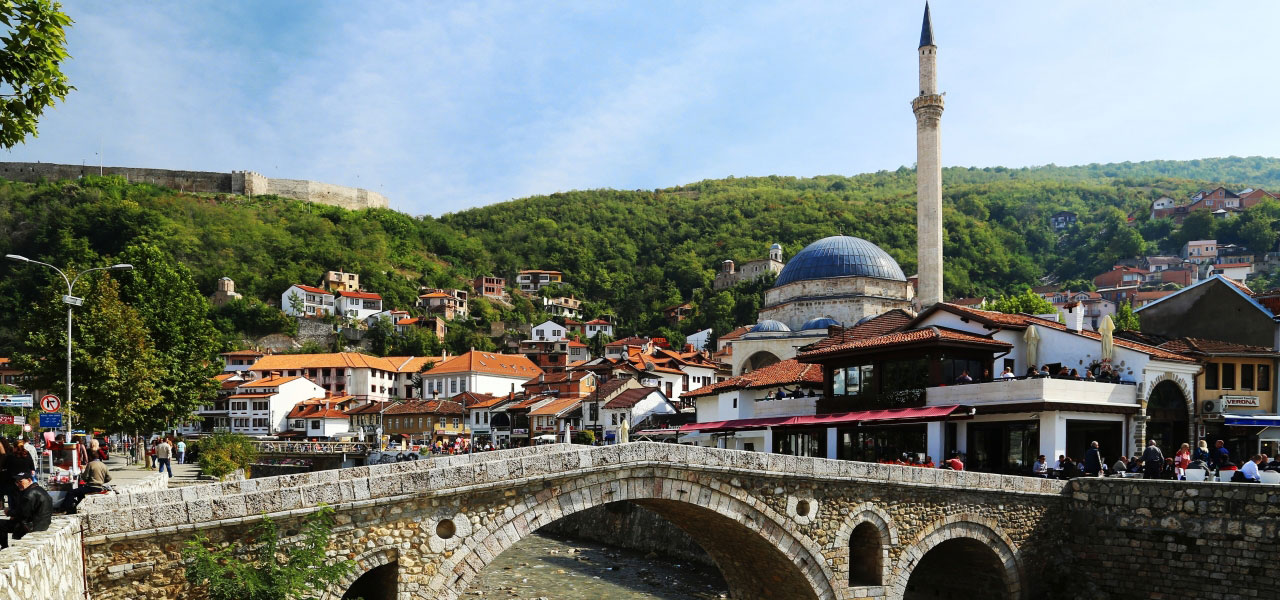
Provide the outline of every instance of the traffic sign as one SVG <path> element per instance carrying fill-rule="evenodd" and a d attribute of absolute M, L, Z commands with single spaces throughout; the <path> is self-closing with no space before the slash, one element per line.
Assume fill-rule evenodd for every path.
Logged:
<path fill-rule="evenodd" d="M 58 412 L 61 407 L 60 399 L 57 396 L 50 394 L 41 397 L 40 402 L 41 409 L 46 412 L 51 413 Z"/>
<path fill-rule="evenodd" d="M 63 421 L 63 415 L 59 413 L 55 413 L 53 414 L 43 414 L 39 415 L 39 425 L 41 428 L 52 429 L 56 429 L 62 427 Z"/>

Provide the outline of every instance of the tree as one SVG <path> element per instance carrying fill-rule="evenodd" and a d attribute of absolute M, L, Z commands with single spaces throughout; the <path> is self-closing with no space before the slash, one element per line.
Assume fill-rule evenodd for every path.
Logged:
<path fill-rule="evenodd" d="M 23 141 L 29 135 L 37 135 L 37 123 L 45 109 L 52 107 L 56 101 L 64 100 L 72 88 L 60 68 L 67 56 L 65 30 L 73 21 L 61 11 L 61 4 L 47 0 L 1 0 L 0 5 L 0 23 L 9 30 L 1 40 L 4 48 L 0 52 L 0 146 L 10 148 Z"/>
<path fill-rule="evenodd" d="M 249 468 L 257 459 L 257 449 L 249 438 L 241 434 L 220 432 L 199 441 L 199 464 L 203 473 L 222 479 L 239 470 L 244 470 L 247 477 Z"/>
<path fill-rule="evenodd" d="M 1241 226 L 1238 235 L 1247 247 L 1254 252 L 1260 254 L 1272 251 L 1276 245 L 1277 233 L 1272 228 L 1271 223 L 1257 219 L 1253 219 Z"/>
<path fill-rule="evenodd" d="M 307 516 L 303 523 L 300 541 L 285 544 L 274 521 L 264 515 L 261 522 L 251 530 L 247 553 L 240 553 L 245 544 L 239 540 L 216 548 L 210 548 L 210 540 L 201 533 L 185 543 L 182 553 L 186 564 L 185 575 L 190 584 L 206 587 L 210 600 L 317 600 L 325 595 L 329 587 L 335 585 L 356 568 L 354 562 L 344 559 L 328 564 L 327 549 L 334 523 L 333 508 L 321 504 L 320 510 Z"/>
<path fill-rule="evenodd" d="M 1003 296 L 993 301 L 988 302 L 986 309 L 1009 314 L 1021 313 L 1030 314 L 1049 314 L 1056 313 L 1057 309 L 1046 299 L 1027 288 L 1020 294 L 1012 296 Z"/>
<path fill-rule="evenodd" d="M 289 306 L 295 317 L 300 317 L 306 315 L 305 309 L 306 307 L 303 298 L 296 292 L 291 292 L 287 299 Z"/>
<path fill-rule="evenodd" d="M 131 431 L 148 425 L 150 411 L 162 401 L 162 362 L 154 347 L 139 312 L 121 301 L 119 284 L 110 277 L 99 273 L 89 277 L 83 305 L 76 314 L 73 336 L 73 363 L 72 410 L 79 423 L 87 428 L 100 428 L 110 431 Z M 60 301 L 49 300 L 36 306 L 29 318 L 23 347 L 14 357 L 14 365 L 31 378 L 32 389 L 65 389 L 65 359 L 66 335 Z M 60 292 L 48 287 L 47 297 L 60 299 Z"/>
<path fill-rule="evenodd" d="M 373 323 L 369 328 L 367 334 L 370 344 L 370 350 L 378 356 L 388 356 L 393 342 L 393 338 L 397 335 L 391 321 L 391 317 L 375 319 Z"/>
<path fill-rule="evenodd" d="M 1130 302 L 1123 302 L 1117 307 L 1117 311 L 1113 319 L 1116 330 L 1135 331 L 1139 331 L 1141 326 L 1140 321 L 1134 312 Z"/>
<path fill-rule="evenodd" d="M 150 410 L 151 423 L 143 423 L 144 427 L 158 427 L 187 420 L 200 405 L 213 403 L 218 389 L 213 378 L 220 370 L 215 352 L 218 348 L 219 333 L 209 318 L 210 307 L 207 299 L 199 293 L 188 269 L 166 252 L 151 244 L 142 243 L 128 247 L 120 256 L 120 261 L 132 264 L 135 268 L 121 274 L 121 299 L 137 311 L 147 329 L 149 338 L 160 362 L 160 383 L 161 401 Z"/>

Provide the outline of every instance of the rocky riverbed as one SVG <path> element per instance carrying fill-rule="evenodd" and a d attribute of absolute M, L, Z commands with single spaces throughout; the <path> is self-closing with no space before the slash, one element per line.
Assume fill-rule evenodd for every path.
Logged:
<path fill-rule="evenodd" d="M 708 600 L 727 597 L 727 586 L 715 568 L 678 560 L 667 560 L 653 552 L 646 554 L 613 548 L 597 543 L 575 541 L 543 534 L 533 534 L 506 550 L 482 572 L 466 593 L 466 597 L 499 600 L 515 599 L 576 600 L 595 600 L 605 598 L 612 600 Z"/>

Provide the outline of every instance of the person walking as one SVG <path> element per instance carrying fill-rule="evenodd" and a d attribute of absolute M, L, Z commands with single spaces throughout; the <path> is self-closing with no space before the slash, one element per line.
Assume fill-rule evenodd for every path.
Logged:
<path fill-rule="evenodd" d="M 1144 469 L 1143 474 L 1144 479 L 1160 479 L 1165 463 L 1165 459 L 1154 439 L 1148 441 L 1148 445 L 1142 456 Z"/>
<path fill-rule="evenodd" d="M 179 440 L 177 443 L 177 464 L 185 464 L 185 457 L 186 447 L 185 440 Z"/>
<path fill-rule="evenodd" d="M 13 535 L 14 539 L 20 539 L 28 533 L 48 530 L 52 514 L 52 500 L 48 493 L 38 484 L 33 481 L 30 471 L 15 473 L 12 478 L 19 490 L 17 505 L 7 508 L 4 513 L 10 518 L 0 522 L 0 549 L 7 548 L 9 535 Z"/>
<path fill-rule="evenodd" d="M 172 454 L 173 450 L 167 440 L 161 439 L 155 447 L 155 456 L 157 464 L 157 472 L 164 473 L 167 469 L 169 477 L 173 477 L 171 462 Z"/>
<path fill-rule="evenodd" d="M 1103 467 L 1103 460 L 1100 451 L 1098 441 L 1093 441 L 1084 458 L 1084 468 L 1085 476 L 1094 477 L 1098 477 Z"/>

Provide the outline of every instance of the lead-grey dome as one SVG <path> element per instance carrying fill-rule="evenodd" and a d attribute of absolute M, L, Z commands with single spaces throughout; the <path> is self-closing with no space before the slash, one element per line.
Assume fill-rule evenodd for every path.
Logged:
<path fill-rule="evenodd" d="M 805 330 L 826 329 L 834 325 L 838 326 L 840 323 L 834 319 L 827 317 L 819 317 L 807 321 L 802 325 L 801 330 Z"/>
<path fill-rule="evenodd" d="M 760 321 L 760 322 L 751 328 L 747 333 L 768 332 L 790 332 L 791 330 L 788 326 L 781 322 L 776 320 L 767 320 Z"/>
<path fill-rule="evenodd" d="M 895 260 L 875 244 L 860 238 L 849 236 L 831 236 L 811 243 L 788 261 L 777 278 L 774 287 L 778 287 L 798 281 L 843 277 L 863 276 L 898 281 L 906 281 L 906 277 Z"/>

